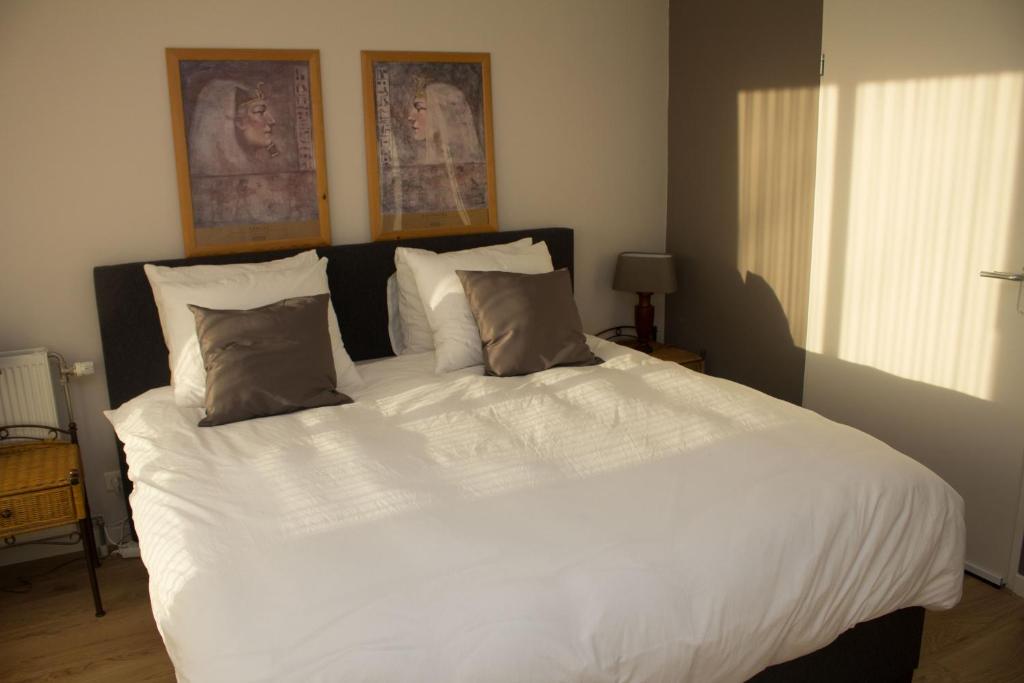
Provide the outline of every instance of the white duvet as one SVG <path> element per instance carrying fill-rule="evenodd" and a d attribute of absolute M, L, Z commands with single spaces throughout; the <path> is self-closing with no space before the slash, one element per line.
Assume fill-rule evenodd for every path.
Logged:
<path fill-rule="evenodd" d="M 747 388 L 591 338 L 604 366 L 556 369 L 522 378 L 482 377 L 479 367 L 437 377 L 431 353 L 372 362 L 359 367 L 366 382 L 355 403 L 213 428 L 198 428 L 199 410 L 176 407 L 170 388 L 152 390 L 108 414 L 126 448 L 134 490 L 131 500 L 157 624 L 181 681 L 743 681 L 765 667 L 818 649 L 857 623 L 909 605 L 948 609 L 960 598 L 964 548 L 963 500 L 935 474 L 873 438 Z"/>

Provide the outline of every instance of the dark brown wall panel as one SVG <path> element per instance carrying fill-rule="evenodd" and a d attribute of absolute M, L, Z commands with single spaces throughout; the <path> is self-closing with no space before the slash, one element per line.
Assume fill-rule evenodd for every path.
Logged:
<path fill-rule="evenodd" d="M 670 64 L 667 247 L 678 259 L 680 290 L 667 298 L 665 316 L 666 341 L 688 348 L 707 351 L 707 372 L 743 383 L 798 404 L 802 397 L 813 202 L 819 59 L 821 43 L 822 0 L 720 1 L 672 0 L 670 6 Z"/>

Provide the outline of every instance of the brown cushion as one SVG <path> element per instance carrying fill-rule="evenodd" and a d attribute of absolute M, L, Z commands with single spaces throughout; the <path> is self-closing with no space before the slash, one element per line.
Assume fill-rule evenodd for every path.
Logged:
<path fill-rule="evenodd" d="M 291 298 L 251 310 L 218 310 L 189 305 L 195 317 L 197 333 L 206 373 L 205 416 L 198 426 L 214 426 L 259 417 L 288 413 L 310 408 L 351 403 L 352 399 L 336 390 L 336 377 L 328 328 L 329 294 Z"/>
<path fill-rule="evenodd" d="M 480 333 L 486 373 L 499 376 L 524 375 L 562 365 L 589 365 L 601 363 L 586 344 L 581 321 L 573 296 L 570 275 L 566 269 L 540 274 L 527 274 L 492 271 L 457 271 Z"/>

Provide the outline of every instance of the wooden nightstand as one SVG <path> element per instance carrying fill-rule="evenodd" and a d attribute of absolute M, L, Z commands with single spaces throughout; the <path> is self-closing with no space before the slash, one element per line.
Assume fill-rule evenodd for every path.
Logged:
<path fill-rule="evenodd" d="M 704 373 L 704 356 L 696 353 L 673 346 L 664 344 L 657 342 L 651 342 L 652 350 L 649 355 L 667 361 L 676 363 L 693 370 Z M 632 348 L 635 348 L 633 339 L 615 342 Z"/>
<path fill-rule="evenodd" d="M 659 359 L 677 363 L 683 366 L 701 373 L 704 373 L 704 359 L 703 355 L 696 353 L 677 347 L 656 342 L 652 342 L 653 351 L 649 354 Z"/>
<path fill-rule="evenodd" d="M 95 569 L 99 563 L 83 478 L 79 449 L 76 442 L 50 440 L 35 442 L 22 442 L 0 446 L 0 537 L 7 539 L 17 534 L 55 527 L 77 522 L 85 551 L 91 587 L 97 616 L 104 616 Z M 0 439 L 7 438 L 7 428 L 0 428 Z M 51 430 L 55 436 L 59 430 Z"/>

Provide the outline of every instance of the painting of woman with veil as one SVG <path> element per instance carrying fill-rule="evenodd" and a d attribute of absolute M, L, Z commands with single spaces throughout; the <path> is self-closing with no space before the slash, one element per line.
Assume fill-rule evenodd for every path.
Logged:
<path fill-rule="evenodd" d="M 326 194 L 318 51 L 193 50 L 167 49 L 167 58 L 186 256 L 324 245 L 331 241 Z"/>
<path fill-rule="evenodd" d="M 371 228 L 374 239 L 398 239 L 405 237 L 490 231 L 497 228 L 490 93 L 489 54 L 450 53 L 362 52 Z"/>

